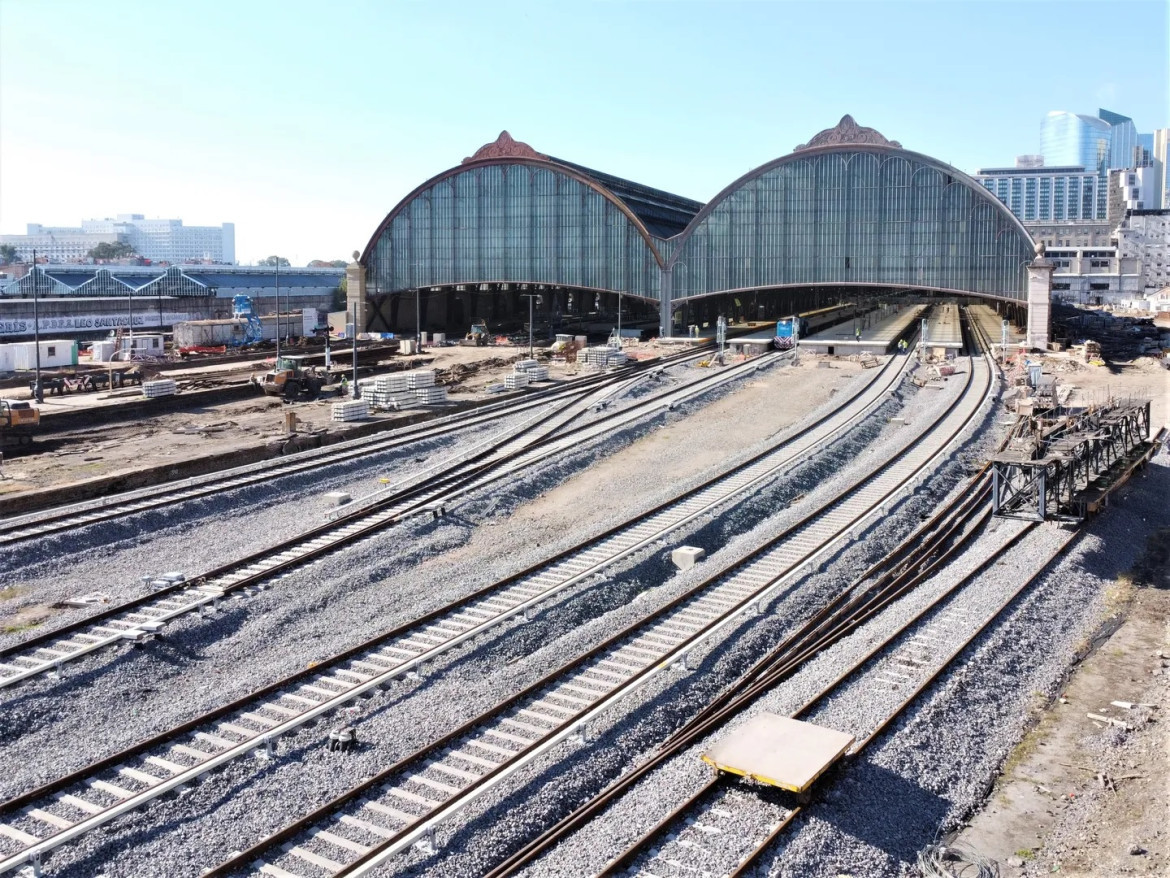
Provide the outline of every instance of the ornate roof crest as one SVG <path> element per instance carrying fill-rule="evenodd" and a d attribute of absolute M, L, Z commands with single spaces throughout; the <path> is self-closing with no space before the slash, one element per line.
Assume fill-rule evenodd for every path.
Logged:
<path fill-rule="evenodd" d="M 505 129 L 500 134 L 496 141 L 486 144 L 480 148 L 471 156 L 463 159 L 464 164 L 475 161 L 487 159 L 512 158 L 519 158 L 543 160 L 548 161 L 548 156 L 538 153 L 528 144 L 514 140 Z"/>
<path fill-rule="evenodd" d="M 793 152 L 824 146 L 851 144 L 866 144 L 901 148 L 901 143 L 889 140 L 872 128 L 859 126 L 851 116 L 846 114 L 834 128 L 822 130 L 807 143 L 796 146 Z"/>

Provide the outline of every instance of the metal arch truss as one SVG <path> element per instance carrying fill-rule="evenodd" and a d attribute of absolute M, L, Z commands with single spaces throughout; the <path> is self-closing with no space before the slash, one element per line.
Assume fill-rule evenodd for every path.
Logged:
<path fill-rule="evenodd" d="M 991 459 L 993 482 L 993 513 L 1000 517 L 1037 521 L 1051 520 L 1080 521 L 1086 516 L 1089 492 L 1109 479 L 1109 473 L 1144 449 L 1150 435 L 1150 403 L 1130 401 L 1090 410 L 1056 424 L 1037 423 L 1038 433 L 1023 439 Z"/>

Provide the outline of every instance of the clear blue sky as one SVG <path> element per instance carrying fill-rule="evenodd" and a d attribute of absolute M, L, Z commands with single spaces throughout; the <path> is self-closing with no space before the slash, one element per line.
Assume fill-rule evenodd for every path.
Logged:
<path fill-rule="evenodd" d="M 82 219 L 134 212 L 199 224 L 236 223 L 237 257 L 243 264 L 274 252 L 295 260 L 346 258 L 364 245 L 383 216 L 418 183 L 454 165 L 504 129 L 540 151 L 706 202 L 743 172 L 782 155 L 849 112 L 861 124 L 966 171 L 1011 164 L 1017 154 L 1038 152 L 1040 121 L 1049 109 L 1095 114 L 1099 106 L 1129 115 L 1142 133 L 1168 126 L 1168 4 L 1163 0 L 1092 2 L 695 2 L 335 2 L 0 0 L 0 231 L 22 233 L 27 222 L 74 226 Z"/>

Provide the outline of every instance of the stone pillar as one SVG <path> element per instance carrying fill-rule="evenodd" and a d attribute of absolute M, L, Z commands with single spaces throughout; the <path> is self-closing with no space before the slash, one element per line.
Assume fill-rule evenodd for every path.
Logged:
<path fill-rule="evenodd" d="M 346 266 L 347 298 L 347 314 L 353 314 L 356 305 L 357 311 L 357 324 L 355 328 L 356 333 L 366 332 L 368 323 L 368 302 L 366 292 L 366 269 L 358 260 L 360 255 L 358 251 L 354 251 L 354 261 Z"/>
<path fill-rule="evenodd" d="M 1037 256 L 1028 266 L 1027 317 L 1027 348 L 1032 349 L 1047 350 L 1050 334 L 1051 290 L 1051 282 L 1054 265 L 1045 255 L 1044 243 L 1040 242 L 1036 248 Z"/>
<path fill-rule="evenodd" d="M 661 338 L 670 338 L 672 334 L 672 270 L 662 270 L 660 275 L 661 279 L 660 288 L 659 319 L 660 318 L 659 334 Z"/>

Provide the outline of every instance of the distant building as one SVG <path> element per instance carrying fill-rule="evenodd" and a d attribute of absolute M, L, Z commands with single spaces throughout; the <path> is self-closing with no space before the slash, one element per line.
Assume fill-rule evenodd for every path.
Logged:
<path fill-rule="evenodd" d="M 1034 241 L 1042 241 L 1049 247 L 1097 248 L 1113 246 L 1113 227 L 1107 222 L 1071 222 L 1031 222 L 1023 224 Z"/>
<path fill-rule="evenodd" d="M 1141 288 L 1147 295 L 1170 284 L 1170 210 L 1131 210 L 1117 229 L 1117 246 L 1120 257 L 1137 261 Z"/>
<path fill-rule="evenodd" d="M 184 226 L 181 219 L 147 219 L 141 214 L 122 214 L 113 219 L 86 220 L 78 227 L 47 227 L 40 224 L 28 224 L 26 235 L 0 235 L 0 243 L 13 244 L 21 259 L 30 259 L 35 248 L 38 258 L 45 258 L 54 263 L 86 261 L 88 252 L 99 243 L 123 242 L 130 245 L 140 257 L 156 262 L 231 264 L 235 263 L 234 223 L 210 227 Z"/>
<path fill-rule="evenodd" d="M 1109 175 L 1109 192 L 1108 221 L 1111 226 L 1115 227 L 1124 220 L 1126 213 L 1130 211 L 1155 210 L 1158 202 L 1156 169 L 1152 167 L 1137 167 L 1128 169 L 1110 170 Z"/>
<path fill-rule="evenodd" d="M 1131 257 L 1120 257 L 1117 247 L 1079 248 L 1048 248 L 1046 255 L 1055 267 L 1052 277 L 1052 299 L 1076 304 L 1121 305 L 1136 302 L 1143 297 L 1138 260 Z"/>
<path fill-rule="evenodd" d="M 1034 162 L 1035 156 L 1017 158 L 1017 167 L 982 169 L 972 176 L 1007 206 L 1015 216 L 1025 223 L 1034 222 L 1102 221 L 1106 219 L 1106 203 L 1100 188 L 1102 183 L 1100 175 L 1081 166 L 1038 167 Z"/>
<path fill-rule="evenodd" d="M 1170 208 L 1170 175 L 1168 171 L 1170 156 L 1170 128 L 1164 128 L 1153 131 L 1151 138 L 1151 151 L 1152 165 L 1155 169 L 1156 179 L 1155 187 L 1159 193 L 1160 201 L 1156 208 L 1161 209 Z"/>
<path fill-rule="evenodd" d="M 1139 147 L 1139 139 L 1133 119 L 1101 108 L 1097 117 L 1063 111 L 1050 111 L 1041 123 L 1041 152 L 1047 166 L 1078 166 L 1098 176 L 1096 216 L 1103 219 L 1107 213 L 1107 182 L 1109 169 L 1134 167 L 1135 150 Z"/>
<path fill-rule="evenodd" d="M 85 261 L 90 250 L 102 243 L 128 242 L 125 235 L 114 233 L 88 233 L 80 229 L 48 228 L 35 224 L 28 224 L 26 235 L 0 235 L 0 244 L 12 245 L 16 250 L 18 261 L 31 262 L 34 252 L 39 261 L 47 260 L 52 263 L 64 263 Z"/>

